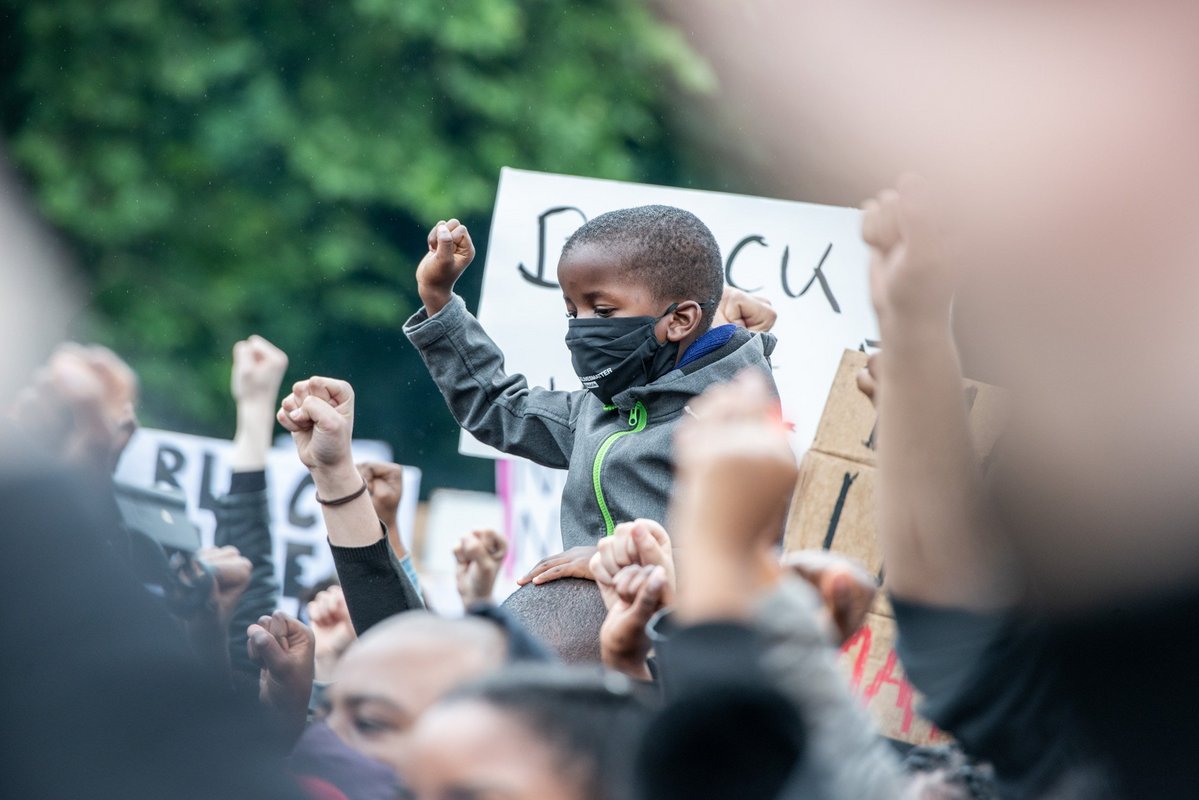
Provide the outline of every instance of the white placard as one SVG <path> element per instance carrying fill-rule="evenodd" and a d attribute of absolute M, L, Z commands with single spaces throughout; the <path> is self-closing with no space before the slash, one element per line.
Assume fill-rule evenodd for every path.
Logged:
<path fill-rule="evenodd" d="M 579 388 L 564 341 L 567 326 L 564 303 L 555 279 L 561 247 L 572 232 L 586 220 L 610 210 L 648 204 L 669 204 L 692 212 L 709 226 L 722 249 L 728 283 L 769 299 L 780 314 L 774 331 L 780 342 L 772 360 L 787 420 L 794 424 L 796 449 L 804 450 L 811 441 L 843 350 L 860 348 L 877 339 L 877 325 L 868 295 L 867 250 L 860 237 L 859 210 L 746 196 L 505 169 L 501 173 L 485 265 L 478 319 L 505 354 L 507 370 L 524 374 L 532 385 L 567 390 Z M 489 457 L 501 455 L 462 432 L 460 453 Z"/>
<path fill-rule="evenodd" d="M 326 543 L 325 527 L 309 472 L 301 463 L 289 439 L 268 451 L 267 474 L 276 575 L 281 588 L 281 607 L 294 613 L 297 595 L 302 588 L 313 585 L 334 574 L 332 555 Z M 231 472 L 230 459 L 232 445 L 230 441 L 154 429 L 139 429 L 123 455 L 114 477 L 127 483 L 151 487 L 165 483 L 183 490 L 187 497 L 189 516 L 200 529 L 204 546 L 212 545 L 215 528 L 212 498 L 227 492 Z M 403 494 L 398 514 L 402 537 L 410 547 L 420 486 L 421 470 L 405 466 Z M 385 442 L 356 439 L 352 448 L 357 461 L 391 461 L 391 449 Z"/>

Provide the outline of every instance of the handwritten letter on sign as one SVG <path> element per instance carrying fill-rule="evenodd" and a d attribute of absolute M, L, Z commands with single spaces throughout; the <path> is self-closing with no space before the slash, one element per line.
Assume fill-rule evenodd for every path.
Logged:
<path fill-rule="evenodd" d="M 590 218 L 615 209 L 651 204 L 673 205 L 692 212 L 707 224 L 720 244 L 728 284 L 769 299 L 780 315 L 774 332 L 780 339 L 773 361 L 787 419 L 795 423 L 795 441 L 804 445 L 812 440 L 828 388 L 844 348 L 857 349 L 878 337 L 868 294 L 865 247 L 860 238 L 860 213 L 851 209 L 736 195 L 504 169 L 501 176 L 486 259 L 478 318 L 505 354 L 508 371 L 525 374 L 531 385 L 568 390 L 579 388 L 564 341 L 566 326 L 565 307 L 555 277 L 561 248 L 574 230 Z M 465 454 L 493 457 L 499 455 L 463 432 L 460 449 Z"/>

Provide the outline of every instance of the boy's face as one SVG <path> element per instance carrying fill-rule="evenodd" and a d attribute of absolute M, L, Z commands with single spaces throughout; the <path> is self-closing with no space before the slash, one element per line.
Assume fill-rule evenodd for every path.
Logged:
<path fill-rule="evenodd" d="M 661 316 L 669 304 L 654 298 L 648 287 L 641 285 L 630 279 L 628 272 L 618 256 L 601 248 L 583 245 L 560 260 L 557 275 L 562 290 L 568 316 L 572 318 L 655 317 Z"/>

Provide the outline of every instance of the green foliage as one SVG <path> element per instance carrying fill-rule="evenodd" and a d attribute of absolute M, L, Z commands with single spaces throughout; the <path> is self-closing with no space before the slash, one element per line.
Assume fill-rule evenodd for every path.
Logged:
<path fill-rule="evenodd" d="M 428 224 L 455 215 L 484 232 L 501 165 L 622 179 L 685 180 L 662 116 L 679 90 L 705 90 L 712 78 L 676 31 L 655 20 L 637 0 L 344 0 L 203 0 L 0 0 L 4 53 L 0 60 L 0 118 L 12 157 L 27 176 L 41 209 L 74 245 L 95 292 L 89 333 L 123 353 L 142 375 L 147 422 L 220 435 L 231 433 L 226 360 L 232 341 L 258 331 L 290 352 L 296 377 L 316 371 L 355 379 L 365 402 L 360 434 L 391 439 L 400 459 L 431 466 L 433 482 L 461 483 L 462 463 L 451 463 L 456 430 L 398 328 L 416 306 L 412 275 Z M 473 464 L 474 477 L 486 474 L 487 464 Z"/>

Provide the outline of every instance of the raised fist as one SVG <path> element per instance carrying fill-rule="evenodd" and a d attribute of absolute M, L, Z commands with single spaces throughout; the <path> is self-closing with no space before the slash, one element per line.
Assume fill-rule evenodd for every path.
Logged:
<path fill-rule="evenodd" d="M 590 563 L 591 572 L 604 598 L 605 604 L 610 610 L 615 600 L 614 587 L 617 575 L 627 566 L 662 566 L 666 576 L 666 584 L 663 590 L 663 602 L 668 605 L 672 602 L 675 585 L 675 569 L 670 538 L 665 529 L 653 520 L 639 519 L 617 525 L 612 535 L 599 540 L 597 550 Z"/>
<path fill-rule="evenodd" d="M 292 391 L 282 402 L 277 418 L 281 425 L 292 433 L 300 459 L 311 470 L 329 470 L 348 466 L 353 469 L 351 450 L 354 415 L 354 395 L 352 387 L 345 381 L 322 377 L 313 377 L 294 384 Z"/>
<path fill-rule="evenodd" d="M 475 530 L 461 539 L 453 551 L 457 564 L 456 577 L 458 590 L 465 606 L 480 602 L 486 602 L 491 599 L 496 577 L 507 552 L 507 541 L 493 529 Z"/>
<path fill-rule="evenodd" d="M 403 468 L 400 464 L 380 462 L 365 462 L 357 465 L 357 469 L 366 483 L 376 515 L 387 525 L 390 531 L 395 529 L 397 521 L 397 511 L 403 495 Z"/>
<path fill-rule="evenodd" d="M 474 259 L 475 249 L 467 228 L 456 219 L 439 221 L 431 230 L 428 236 L 428 251 L 418 266 L 416 274 L 418 291 L 427 311 L 431 315 L 436 314 L 448 303 L 454 286 L 457 280 Z"/>
<path fill-rule="evenodd" d="M 286 354 L 261 336 L 253 335 L 247 339 L 236 343 L 233 349 L 233 364 L 231 380 L 231 394 L 238 403 L 259 401 L 272 407 L 277 399 L 282 381 L 288 365 L 288 358 Z"/>
<path fill-rule="evenodd" d="M 645 627 L 656 612 L 667 605 L 665 598 L 668 584 L 666 572 L 662 566 L 644 565 L 629 565 L 620 570 L 613 582 L 612 592 L 614 600 L 601 629 L 601 655 L 604 665 L 640 680 L 652 680 L 646 661 L 651 647 Z"/>
<path fill-rule="evenodd" d="M 777 314 L 768 298 L 749 294 L 730 286 L 726 286 L 723 291 L 714 320 L 712 325 L 734 324 L 752 331 L 764 332 L 771 330 L 777 319 Z"/>

